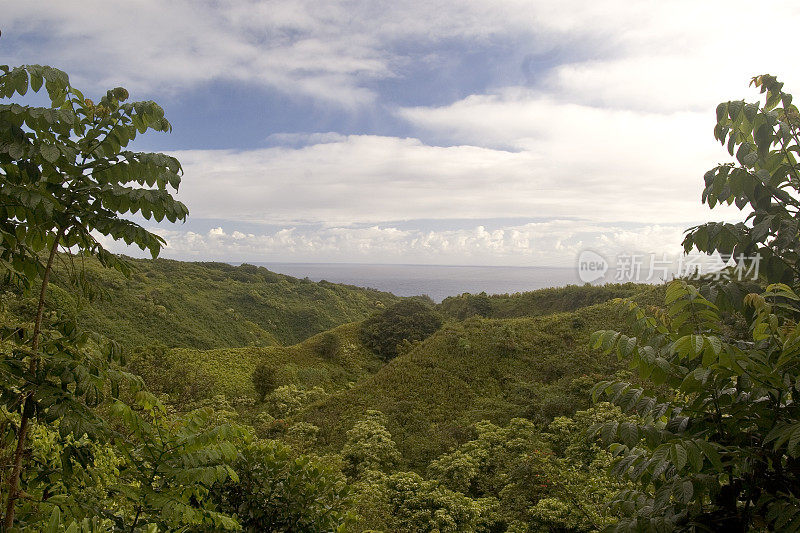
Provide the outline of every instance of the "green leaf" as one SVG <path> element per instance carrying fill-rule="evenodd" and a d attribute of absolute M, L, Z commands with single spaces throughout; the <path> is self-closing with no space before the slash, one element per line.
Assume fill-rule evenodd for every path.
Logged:
<path fill-rule="evenodd" d="M 680 482 L 681 494 L 681 498 L 680 498 L 682 502 L 687 503 L 691 502 L 694 494 L 694 488 L 692 482 L 688 480 Z"/>
<path fill-rule="evenodd" d="M 719 453 L 713 445 L 706 441 L 698 440 L 696 444 L 706 458 L 710 461 L 713 466 L 719 470 L 722 470 L 722 466 L 721 459 Z"/>
<path fill-rule="evenodd" d="M 755 133 L 754 138 L 757 147 L 760 154 L 766 154 L 772 142 L 773 136 L 773 131 L 771 127 L 766 124 L 762 124 Z"/>
<path fill-rule="evenodd" d="M 694 358 L 702 352 L 705 341 L 704 337 L 700 335 L 691 335 L 691 342 L 692 354 Z"/>
<path fill-rule="evenodd" d="M 703 457 L 698 447 L 691 441 L 686 443 L 685 449 L 687 453 L 688 460 L 691 465 L 694 472 L 701 472 L 703 465 Z"/>
<path fill-rule="evenodd" d="M 61 525 L 61 514 L 59 506 L 54 506 L 52 511 L 47 525 L 43 533 L 58 533 Z"/>
<path fill-rule="evenodd" d="M 15 88 L 18 93 L 23 96 L 27 93 L 28 85 L 28 75 L 26 71 L 22 69 L 19 69 L 15 78 Z"/>
<path fill-rule="evenodd" d="M 43 78 L 40 73 L 31 70 L 30 75 L 30 85 L 34 92 L 38 92 L 43 84 Z"/>
<path fill-rule="evenodd" d="M 634 446 L 639 440 L 639 434 L 638 427 L 634 424 L 630 422 L 624 422 L 618 425 L 619 431 L 619 435 L 622 442 L 629 446 Z"/>
<path fill-rule="evenodd" d="M 670 451 L 670 456 L 673 463 L 678 471 L 682 471 L 687 463 L 687 452 L 685 448 L 680 444 L 676 443 L 671 446 Z"/>
<path fill-rule="evenodd" d="M 11 158 L 15 160 L 19 160 L 23 158 L 25 154 L 25 146 L 21 144 L 17 143 L 12 143 L 8 148 L 7 152 Z"/>
<path fill-rule="evenodd" d="M 59 159 L 60 153 L 57 147 L 53 145 L 45 144 L 39 145 L 39 150 L 42 156 L 46 161 L 50 163 L 54 163 Z"/>

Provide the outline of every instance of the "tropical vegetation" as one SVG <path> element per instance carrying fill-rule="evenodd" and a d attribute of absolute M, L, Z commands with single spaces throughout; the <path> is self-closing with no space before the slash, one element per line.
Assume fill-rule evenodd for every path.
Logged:
<path fill-rule="evenodd" d="M 727 102 L 718 106 L 715 136 L 737 160 L 706 173 L 702 200 L 710 205 L 731 204 L 746 212 L 743 223 L 713 222 L 688 229 L 684 249 L 720 254 L 731 266 L 709 279 L 680 279 L 665 285 L 572 286 L 511 295 L 463 294 L 436 304 L 425 297 L 403 298 L 377 291 L 280 275 L 259 266 L 157 260 L 165 241 L 133 220 L 183 221 L 189 210 L 173 197 L 182 179 L 181 163 L 166 154 L 129 152 L 125 147 L 140 134 L 171 129 L 160 107 L 152 102 L 130 102 L 126 89 L 113 88 L 95 102 L 73 87 L 65 73 L 47 66 L 0 67 L 0 126 L 0 234 L 0 471 L 2 531 L 138 532 L 174 531 L 507 532 L 800 530 L 800 414 L 793 398 L 800 393 L 800 284 L 799 249 L 800 113 L 774 76 L 755 77 L 764 103 Z M 154 258 L 134 259 L 109 253 L 100 235 L 139 246 Z M 743 281 L 736 275 L 758 260 L 760 277 Z M 50 105 L 27 105 L 26 93 L 43 91 Z"/>

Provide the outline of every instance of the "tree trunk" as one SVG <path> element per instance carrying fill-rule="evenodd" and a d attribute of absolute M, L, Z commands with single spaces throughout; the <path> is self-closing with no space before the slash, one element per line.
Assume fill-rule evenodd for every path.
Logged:
<path fill-rule="evenodd" d="M 15 504 L 19 496 L 19 484 L 26 441 L 31 418 L 34 414 L 34 402 L 30 391 L 25 396 L 24 404 L 14 457 L 13 468 L 8 484 L 8 497 L 3 525 L 3 531 L 10 529 L 13 525 L 15 514 Z M 42 280 L 31 346 L 33 354 L 30 361 L 29 368 L 33 374 L 38 370 L 38 353 L 46 292 L 56 252 L 64 231 L 63 229 L 59 229 L 51 248 Z"/>

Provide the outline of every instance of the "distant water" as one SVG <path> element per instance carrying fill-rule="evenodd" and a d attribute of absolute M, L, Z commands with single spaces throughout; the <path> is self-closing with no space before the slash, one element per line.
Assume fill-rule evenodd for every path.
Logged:
<path fill-rule="evenodd" d="M 449 296 L 459 295 L 465 292 L 496 294 L 512 293 L 581 283 L 574 268 L 529 267 L 453 266 L 353 264 L 329 263 L 256 263 L 272 271 L 300 278 L 308 278 L 314 281 L 326 280 L 330 282 L 347 284 L 387 291 L 399 296 L 429 295 L 437 303 Z"/>

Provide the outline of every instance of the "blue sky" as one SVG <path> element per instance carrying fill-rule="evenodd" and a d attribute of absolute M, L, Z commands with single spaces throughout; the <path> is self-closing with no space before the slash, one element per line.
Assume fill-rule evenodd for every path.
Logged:
<path fill-rule="evenodd" d="M 186 173 L 179 196 L 191 210 L 187 224 L 151 226 L 168 240 L 165 257 L 243 261 L 352 262 L 572 266 L 582 248 L 605 252 L 677 252 L 683 228 L 708 219 L 738 219 L 736 211 L 709 212 L 699 201 L 703 172 L 727 157 L 711 136 L 717 102 L 757 96 L 747 85 L 751 76 L 769 71 L 785 80 L 790 90 L 800 85 L 792 35 L 800 20 L 797 2 L 683 1 L 470 1 L 226 1 L 204 2 L 139 0 L 122 4 L 102 2 L 13 2 L 3 8 L 0 63 L 46 63 L 67 70 L 73 83 L 90 95 L 121 84 L 137 99 L 154 99 L 163 106 L 175 130 L 169 135 L 149 135 L 137 141 L 135 149 L 171 152 L 181 159 Z"/>

